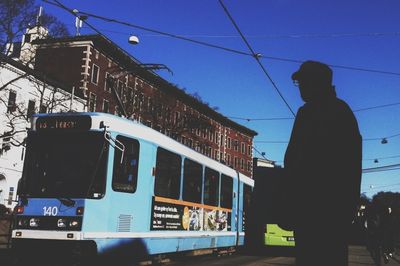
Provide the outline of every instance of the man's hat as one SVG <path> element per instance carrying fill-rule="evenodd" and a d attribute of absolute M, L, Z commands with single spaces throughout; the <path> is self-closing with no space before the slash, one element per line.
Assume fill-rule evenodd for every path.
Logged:
<path fill-rule="evenodd" d="M 324 82 L 331 84 L 332 82 L 332 72 L 331 68 L 327 65 L 323 63 L 315 61 L 305 61 L 300 67 L 298 71 L 294 72 L 292 75 L 292 80 L 302 80 L 306 79 L 317 80 L 321 82 L 326 83 Z"/>

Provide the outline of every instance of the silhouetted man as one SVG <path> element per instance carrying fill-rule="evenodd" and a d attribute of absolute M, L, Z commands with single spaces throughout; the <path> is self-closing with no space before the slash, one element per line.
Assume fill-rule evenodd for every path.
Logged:
<path fill-rule="evenodd" d="M 293 73 L 292 78 L 295 83 L 299 87 L 301 96 L 305 103 L 298 111 L 285 157 L 284 163 L 289 179 L 290 188 L 293 198 L 292 202 L 296 247 L 296 264 L 301 266 L 328 265 L 336 266 L 347 265 L 347 241 L 348 233 L 360 193 L 361 171 L 361 138 L 356 120 L 351 110 L 345 102 L 337 98 L 332 81 L 332 70 L 325 64 L 313 61 L 307 61 L 302 64 L 297 72 Z"/>

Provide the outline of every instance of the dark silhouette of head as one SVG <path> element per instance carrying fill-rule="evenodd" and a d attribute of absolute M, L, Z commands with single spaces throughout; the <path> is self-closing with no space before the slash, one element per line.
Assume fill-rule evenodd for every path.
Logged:
<path fill-rule="evenodd" d="M 306 102 L 313 102 L 322 100 L 336 95 L 335 92 L 334 87 L 332 84 L 332 76 L 333 74 L 331 68 L 327 65 L 323 63 L 315 61 L 306 61 L 300 66 L 299 70 L 292 74 L 292 80 L 298 83 L 299 88 L 302 99 Z"/>

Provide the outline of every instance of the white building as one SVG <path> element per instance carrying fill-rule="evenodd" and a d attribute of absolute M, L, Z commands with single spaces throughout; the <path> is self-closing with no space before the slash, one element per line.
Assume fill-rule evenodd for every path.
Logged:
<path fill-rule="evenodd" d="M 0 54 L 0 203 L 8 207 L 12 208 L 15 204 L 17 185 L 22 173 L 25 149 L 24 145 L 24 141 L 27 135 L 26 129 L 30 127 L 30 118 L 33 113 L 55 112 L 86 111 L 86 100 L 77 97 L 72 95 L 71 90 L 56 82 L 43 78 L 43 75 L 20 63 Z"/>

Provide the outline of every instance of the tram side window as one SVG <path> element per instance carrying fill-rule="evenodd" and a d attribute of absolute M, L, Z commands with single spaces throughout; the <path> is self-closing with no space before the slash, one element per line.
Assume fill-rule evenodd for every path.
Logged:
<path fill-rule="evenodd" d="M 252 191 L 252 187 L 251 187 L 248 185 L 244 184 L 243 199 L 243 210 L 246 211 L 247 211 L 250 206 L 251 202 Z"/>
<path fill-rule="evenodd" d="M 155 195 L 169 198 L 178 199 L 179 197 L 180 188 L 181 166 L 181 157 L 174 153 L 168 151 L 162 148 L 158 148 L 157 153 L 156 169 L 155 184 Z"/>
<path fill-rule="evenodd" d="M 217 206 L 218 206 L 219 198 L 219 173 L 216 171 L 206 167 L 205 171 L 204 190 L 204 204 L 208 205 Z"/>
<path fill-rule="evenodd" d="M 116 148 L 115 150 L 113 172 L 113 179 L 112 186 L 113 190 L 123 192 L 133 193 L 136 191 L 139 159 L 139 142 L 133 139 L 121 136 L 117 136 L 117 141 L 119 141 L 123 144 L 125 148 L 123 152 Z M 122 154 L 123 155 L 122 162 L 121 159 Z"/>
<path fill-rule="evenodd" d="M 221 207 L 228 208 L 232 208 L 232 203 L 233 185 L 233 181 L 232 177 L 227 176 L 223 174 L 221 176 L 221 197 L 220 201 Z"/>
<path fill-rule="evenodd" d="M 183 200 L 184 200 L 197 203 L 201 203 L 202 185 L 202 165 L 191 160 L 187 159 L 185 159 L 184 164 L 184 168 L 183 191 Z"/>

